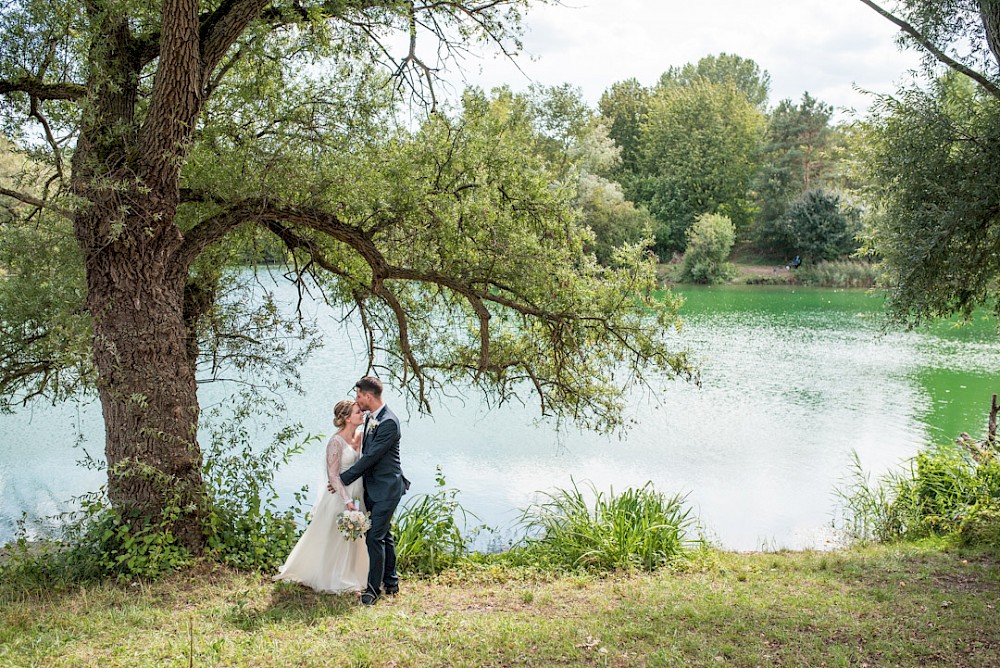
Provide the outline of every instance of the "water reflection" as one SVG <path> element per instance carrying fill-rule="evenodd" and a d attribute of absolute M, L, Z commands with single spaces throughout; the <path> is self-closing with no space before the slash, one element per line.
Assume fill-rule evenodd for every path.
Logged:
<path fill-rule="evenodd" d="M 515 536 L 512 527 L 521 509 L 538 498 L 537 492 L 591 480 L 600 490 L 622 490 L 651 480 L 662 493 L 684 493 L 715 541 L 729 549 L 826 547 L 833 538 L 828 526 L 837 507 L 833 491 L 848 470 L 856 450 L 864 467 L 877 474 L 898 465 L 929 439 L 950 438 L 983 425 L 990 392 L 1000 388 L 1000 362 L 993 328 L 884 333 L 876 319 L 880 301 L 860 292 L 724 288 L 687 291 L 686 326 L 678 338 L 703 365 L 703 387 L 673 382 L 654 395 L 636 393 L 620 418 L 634 426 L 622 439 L 536 424 L 537 407 L 507 406 L 489 410 L 474 396 L 438 404 L 433 417 L 415 415 L 391 387 L 386 398 L 403 420 L 403 461 L 416 493 L 432 491 L 438 466 L 464 506 L 500 533 L 492 538 L 501 543 Z M 101 451 L 100 411 L 95 407 L 38 409 L 0 418 L 0 518 L 0 540 L 9 537 L 13 519 L 22 513 L 48 514 L 58 509 L 63 499 L 96 488 L 104 476 L 72 466 L 83 454 L 72 446 L 78 432 L 89 449 Z M 304 397 L 290 399 L 289 421 L 302 423 L 304 432 L 330 434 L 332 404 L 344 397 L 364 370 L 356 331 L 323 314 L 328 344 L 303 371 Z M 317 443 L 278 473 L 277 482 L 287 501 L 305 483 L 318 490 L 322 474 L 322 445 Z M 224 402 L 227 388 L 213 384 L 202 389 L 203 405 Z M 261 424 L 258 438 L 267 439 L 272 426 Z"/>

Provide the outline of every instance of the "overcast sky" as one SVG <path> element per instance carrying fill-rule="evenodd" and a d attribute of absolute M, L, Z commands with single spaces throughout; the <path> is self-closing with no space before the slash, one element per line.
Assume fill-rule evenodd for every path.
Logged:
<path fill-rule="evenodd" d="M 501 57 L 465 62 L 466 81 L 488 89 L 504 83 L 519 91 L 532 82 L 548 85 L 572 84 L 581 88 L 585 99 L 594 107 L 601 94 L 615 82 L 634 77 L 643 85 L 653 85 L 665 69 L 724 52 L 752 59 L 771 75 L 771 105 L 786 97 L 798 101 L 805 91 L 838 109 L 837 118 L 845 118 L 844 109 L 866 110 L 871 100 L 855 88 L 891 93 L 897 82 L 909 79 L 908 71 L 918 67 L 918 55 L 912 51 L 899 51 L 895 44 L 896 28 L 858 0 L 565 0 L 564 6 L 538 5 L 527 11 L 524 53 L 518 60 L 524 75 Z"/>

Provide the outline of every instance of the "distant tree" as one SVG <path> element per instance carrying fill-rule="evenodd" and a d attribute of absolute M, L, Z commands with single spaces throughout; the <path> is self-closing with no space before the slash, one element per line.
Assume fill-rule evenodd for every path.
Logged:
<path fill-rule="evenodd" d="M 735 240 L 735 227 L 729 218 L 718 214 L 702 214 L 687 232 L 687 249 L 684 255 L 681 277 L 682 281 L 698 283 L 720 283 L 730 279 L 735 273 L 732 263 L 727 262 Z"/>
<path fill-rule="evenodd" d="M 861 0 L 901 29 L 900 44 L 922 52 L 931 78 L 926 90 L 903 89 L 894 96 L 879 99 L 865 125 L 864 148 L 858 161 L 870 214 L 867 218 L 868 251 L 880 258 L 895 315 L 910 323 L 957 313 L 969 316 L 978 305 L 986 305 L 1000 314 L 1000 196 L 1000 86 L 1000 0 L 901 0 L 884 7 L 869 0 Z M 942 64 L 954 72 L 942 77 L 934 75 L 934 65 Z"/>
<path fill-rule="evenodd" d="M 652 231 L 655 221 L 651 215 L 625 198 L 621 188 L 616 182 L 595 175 L 583 173 L 579 181 L 575 204 L 581 215 L 581 222 L 593 231 L 594 239 L 591 247 L 599 263 L 608 266 L 613 265 L 616 251 L 628 244 L 638 244 L 652 237 Z"/>
<path fill-rule="evenodd" d="M 736 226 L 738 236 L 746 234 L 753 212 L 750 187 L 757 169 L 765 125 L 765 115 L 731 84 L 721 84 L 699 79 L 688 85 L 660 89 L 650 103 L 648 120 L 642 127 L 642 159 L 639 176 L 628 195 L 638 204 L 646 206 L 657 220 L 656 246 L 661 256 L 685 249 L 688 229 L 701 214 L 716 213 L 729 217 Z"/>
<path fill-rule="evenodd" d="M 799 105 L 788 99 L 782 101 L 769 113 L 766 138 L 760 168 L 754 180 L 754 190 L 759 208 L 753 226 L 753 240 L 758 247 L 776 249 L 784 245 L 778 223 L 792 201 L 810 190 L 824 185 L 825 177 L 833 171 L 838 157 L 834 151 L 837 135 L 829 123 L 833 111 L 831 106 L 818 101 L 805 92 Z"/>
<path fill-rule="evenodd" d="M 781 227 L 787 235 L 789 246 L 786 250 L 789 255 L 795 254 L 814 261 L 840 259 L 855 252 L 859 244 L 856 238 L 860 230 L 860 224 L 858 212 L 842 202 L 839 195 L 819 188 L 806 193 L 791 203 L 781 220 Z"/>
<path fill-rule="evenodd" d="M 595 116 L 582 100 L 580 89 L 566 86 L 552 87 L 532 86 L 525 97 L 527 111 L 536 130 L 537 149 L 556 169 L 557 179 L 575 192 L 572 202 L 582 224 L 589 228 L 595 237 L 586 246 L 587 250 L 593 252 L 602 265 L 612 265 L 616 249 L 628 244 L 639 244 L 652 237 L 652 218 L 646 211 L 636 207 L 626 199 L 620 185 L 608 177 L 619 170 L 621 150 L 610 137 L 606 120 Z"/>
<path fill-rule="evenodd" d="M 718 84 L 731 84 L 745 96 L 749 103 L 762 110 L 766 108 L 770 91 L 770 75 L 766 70 L 762 70 L 755 61 L 732 54 L 721 53 L 702 58 L 695 64 L 688 63 L 680 67 L 672 67 L 662 74 L 658 84 L 660 88 L 670 88 L 678 86 L 687 86 L 699 80 L 703 80 Z"/>
<path fill-rule="evenodd" d="M 583 99 L 581 88 L 568 84 L 548 87 L 535 84 L 530 86 L 524 98 L 527 105 L 526 110 L 538 135 L 538 141 L 549 145 L 540 148 L 554 164 L 566 160 L 571 149 L 588 130 L 592 125 L 595 114 Z"/>
<path fill-rule="evenodd" d="M 602 94 L 599 103 L 600 114 L 609 125 L 608 134 L 621 149 L 621 170 L 632 175 L 638 171 L 641 158 L 641 142 L 642 126 L 646 121 L 648 115 L 651 92 L 639 84 L 638 80 L 631 78 L 614 84 Z"/>

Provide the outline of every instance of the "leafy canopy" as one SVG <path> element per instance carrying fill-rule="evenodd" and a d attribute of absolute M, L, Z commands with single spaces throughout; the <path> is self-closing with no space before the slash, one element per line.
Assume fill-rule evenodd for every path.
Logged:
<path fill-rule="evenodd" d="M 355 26 L 314 22 L 275 31 L 272 26 L 250 27 L 240 51 L 214 81 L 180 172 L 181 201 L 173 223 L 188 238 L 209 238 L 188 272 L 188 296 L 205 302 L 195 329 L 202 375 L 216 376 L 237 366 L 256 379 L 267 365 L 267 343 L 292 335 L 295 321 L 284 321 L 267 303 L 258 307 L 219 298 L 247 288 L 253 276 L 229 269 L 268 255 L 288 262 L 292 279 L 315 283 L 328 301 L 355 309 L 366 331 L 370 365 L 399 377 L 420 407 L 429 411 L 434 393 L 453 383 L 472 384 L 497 400 L 539 399 L 544 413 L 574 418 L 602 430 L 621 426 L 612 420 L 628 382 L 691 372 L 683 355 L 668 351 L 667 331 L 676 319 L 676 301 L 656 298 L 653 260 L 639 239 L 615 252 L 615 269 L 598 265 L 592 256 L 593 232 L 578 220 L 578 181 L 565 181 L 552 153 L 567 150 L 551 141 L 574 133 L 581 139 L 591 128 L 567 90 L 546 100 L 549 118 L 564 121 L 541 129 L 529 106 L 506 95 L 468 91 L 457 108 L 441 106 L 415 127 L 396 123 L 396 81 L 371 64 Z M 4 346 L 18 354 L 5 358 L 6 398 L 19 399 L 38 391 L 57 396 L 72 362 L 80 368 L 72 378 L 92 382 L 81 260 L 68 227 L 46 208 L 13 219 L 3 240 L 6 276 L 1 285 Z M 33 261 L 30 248 L 55 248 L 46 240 L 60 229 L 66 253 L 39 252 Z M 55 277 L 31 294 L 20 287 L 42 273 Z M 67 31 L 80 18 L 52 14 L 39 31 L 58 19 Z M 290 375 L 301 358 L 282 358 L 280 373 Z M 155 14 L 136 13 L 137 25 L 155 26 Z M 74 203 L 65 190 L 53 192 L 48 202 Z M 75 338 L 72 347 L 57 339 L 57 329 L 68 329 Z M 44 359 L 45 373 L 31 373 L 30 361 Z M 73 352 L 66 362 L 51 353 L 59 348 Z M 15 115 L 7 113 L 9 127 L 24 130 Z M 11 53 L 6 61 L 10 72 L 19 56 Z M 46 155 L 54 170 L 59 156 Z M 65 77 L 83 74 L 69 67 Z M 66 294 L 50 293 L 58 283 Z"/>
<path fill-rule="evenodd" d="M 884 276 L 897 316 L 910 322 L 945 317 L 957 312 L 968 317 L 978 305 L 984 305 L 1000 315 L 1000 194 L 995 185 L 1000 182 L 1000 100 L 976 89 L 970 80 L 951 72 L 937 80 L 928 91 L 909 90 L 894 98 L 882 98 L 865 125 L 867 139 L 859 162 L 872 210 L 867 220 L 868 249 L 881 257 Z"/>

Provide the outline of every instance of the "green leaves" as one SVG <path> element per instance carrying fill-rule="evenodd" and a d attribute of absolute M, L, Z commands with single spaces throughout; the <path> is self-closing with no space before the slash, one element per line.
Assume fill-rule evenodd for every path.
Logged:
<path fill-rule="evenodd" d="M 643 158 L 640 167 L 642 175 L 638 181 L 638 200 L 645 203 L 663 225 L 657 233 L 657 250 L 663 253 L 684 248 L 686 231 L 701 213 L 720 213 L 729 216 L 740 232 L 748 229 L 752 208 L 749 196 L 750 184 L 756 171 L 764 128 L 764 115 L 733 86 L 698 79 L 689 85 L 659 90 L 650 103 L 647 122 L 642 127 Z"/>
<path fill-rule="evenodd" d="M 868 249 L 880 257 L 896 318 L 911 324 L 958 313 L 968 318 L 980 304 L 1000 314 L 1000 196 L 995 185 L 1000 179 L 1000 100 L 974 91 L 968 81 L 955 73 L 939 79 L 929 91 L 905 90 L 899 97 L 882 99 L 866 126 L 866 141 L 859 166 L 871 207 L 867 222 Z"/>
<path fill-rule="evenodd" d="M 42 214 L 33 220 L 22 218 L 19 210 L 0 227 L 0 321 L 0 410 L 6 410 L 32 396 L 42 395 L 54 400 L 61 400 L 86 389 L 94 379 L 90 358 L 91 319 L 85 309 L 85 289 L 80 253 L 67 222 Z"/>
<path fill-rule="evenodd" d="M 732 264 L 727 261 L 735 239 L 735 229 L 732 223 L 727 217 L 715 214 L 702 214 L 687 232 L 687 249 L 685 253 L 682 274 L 682 280 L 698 283 L 721 283 L 732 277 L 735 272 Z"/>
<path fill-rule="evenodd" d="M 650 482 L 639 488 L 631 488 L 616 496 L 613 490 L 606 495 L 592 487 L 587 495 L 574 482 L 572 489 L 560 490 L 544 495 L 546 499 L 526 509 L 522 521 L 524 525 L 534 535 L 528 539 L 524 548 L 526 554 L 541 563 L 572 570 L 577 569 L 597 571 L 630 570 L 653 571 L 685 556 L 685 552 L 699 542 L 691 534 L 697 530 L 697 523 L 681 496 L 667 497 L 656 491 Z"/>

